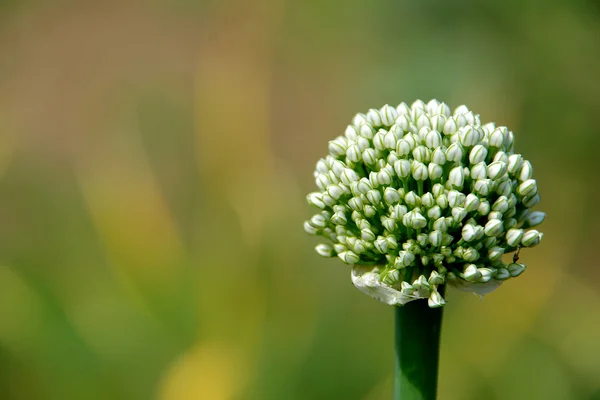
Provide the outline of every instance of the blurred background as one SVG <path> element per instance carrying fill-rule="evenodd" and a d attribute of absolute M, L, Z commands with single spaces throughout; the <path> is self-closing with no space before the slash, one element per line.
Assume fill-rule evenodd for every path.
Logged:
<path fill-rule="evenodd" d="M 600 3 L 588 0 L 504 1 L 254 1 L 130 0 L 76 1 L 2 0 L 0 4 L 0 399 L 153 399 L 168 400 L 287 399 L 386 399 L 391 397 L 393 362 L 393 310 L 353 289 L 347 265 L 321 258 L 312 250 L 317 241 L 303 232 L 302 222 L 312 214 L 304 195 L 315 188 L 312 175 L 316 161 L 326 153 L 328 140 L 343 133 L 353 115 L 373 107 L 436 98 L 455 107 L 465 103 L 485 120 L 508 126 L 517 135 L 516 149 L 533 162 L 542 198 L 539 209 L 547 212 L 543 245 L 520 253 L 528 272 L 483 299 L 451 290 L 443 330 L 439 399 L 600 399 L 600 269 L 597 255 L 600 193 L 597 150 L 600 146 Z"/>

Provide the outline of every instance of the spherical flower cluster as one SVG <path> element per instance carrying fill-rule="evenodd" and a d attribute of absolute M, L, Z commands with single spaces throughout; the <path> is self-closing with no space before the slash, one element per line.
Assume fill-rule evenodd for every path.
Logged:
<path fill-rule="evenodd" d="M 503 255 L 538 244 L 544 235 L 531 228 L 541 223 L 546 215 L 542 212 L 530 210 L 540 201 L 531 163 L 513 151 L 514 134 L 505 127 L 498 127 L 493 123 L 482 124 L 478 116 L 461 105 L 452 112 L 449 106 L 434 99 L 427 103 L 417 100 L 409 107 L 405 102 L 394 108 L 388 105 L 355 116 L 343 135 L 329 142 L 329 154 L 317 163 L 314 175 L 320 191 L 307 195 L 308 203 L 320 210 L 303 225 L 308 233 L 324 237 L 328 242 L 316 245 L 316 252 L 325 257 L 337 257 L 347 264 L 353 265 L 352 281 L 359 290 L 391 305 L 401 305 L 416 299 L 428 299 L 429 307 L 439 307 L 446 304 L 438 288 L 446 283 L 480 294 L 490 293 L 503 281 L 521 274 L 526 266 L 515 261 L 505 264 Z"/>

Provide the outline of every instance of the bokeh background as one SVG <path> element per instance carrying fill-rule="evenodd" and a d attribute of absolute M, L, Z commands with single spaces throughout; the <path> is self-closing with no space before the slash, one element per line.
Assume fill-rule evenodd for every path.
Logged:
<path fill-rule="evenodd" d="M 600 269 L 598 264 L 600 109 L 600 3 L 588 0 L 423 1 L 159 0 L 52 1 L 8 0 L 0 1 L 0 399 L 153 399 L 168 400 L 289 399 L 388 399 L 391 393 L 393 311 L 352 288 L 347 265 L 314 254 L 315 239 L 303 233 L 302 222 L 311 215 L 304 194 L 313 190 L 312 171 L 330 139 L 342 133 L 356 111 L 434 97 L 455 107 L 465 103 L 485 120 L 508 126 L 515 132 L 517 149 L 533 162 L 543 200 L 539 208 L 547 212 L 542 245 L 521 253 L 528 272 L 483 299 L 451 290 L 444 318 L 439 399 L 600 399 Z"/>

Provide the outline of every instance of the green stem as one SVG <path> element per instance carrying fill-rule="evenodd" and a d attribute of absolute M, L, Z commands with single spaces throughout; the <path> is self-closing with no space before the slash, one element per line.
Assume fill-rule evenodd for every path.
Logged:
<path fill-rule="evenodd" d="M 394 381 L 394 400 L 436 400 L 439 357 L 439 348 L 443 308 L 429 308 L 427 300 L 415 300 L 403 306 L 395 306 L 395 329 L 396 367 Z M 444 287 L 440 285 L 439 292 L 443 295 Z"/>

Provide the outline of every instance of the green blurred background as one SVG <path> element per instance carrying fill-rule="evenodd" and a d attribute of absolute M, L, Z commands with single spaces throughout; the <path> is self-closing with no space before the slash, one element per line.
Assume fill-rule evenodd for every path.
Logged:
<path fill-rule="evenodd" d="M 539 208 L 548 213 L 543 244 L 521 254 L 529 270 L 480 302 L 476 296 L 450 291 L 444 319 L 439 399 L 600 399 L 600 270 L 597 257 L 600 194 L 597 151 L 600 147 L 600 3 L 588 0 L 504 1 L 446 0 L 398 1 L 244 1 L 140 0 L 73 1 L 3 0 L 0 9 L 0 399 L 158 399 L 165 400 L 290 399 L 388 399 L 391 395 L 393 310 L 353 289 L 347 265 L 318 257 L 312 248 L 317 242 L 303 232 L 302 222 L 311 215 L 304 196 L 315 187 L 311 176 L 316 160 L 326 153 L 327 141 L 342 133 L 353 115 L 368 108 L 434 97 L 455 107 L 464 103 L 486 120 L 509 126 L 517 136 L 516 149 L 533 162 L 542 198 Z"/>

